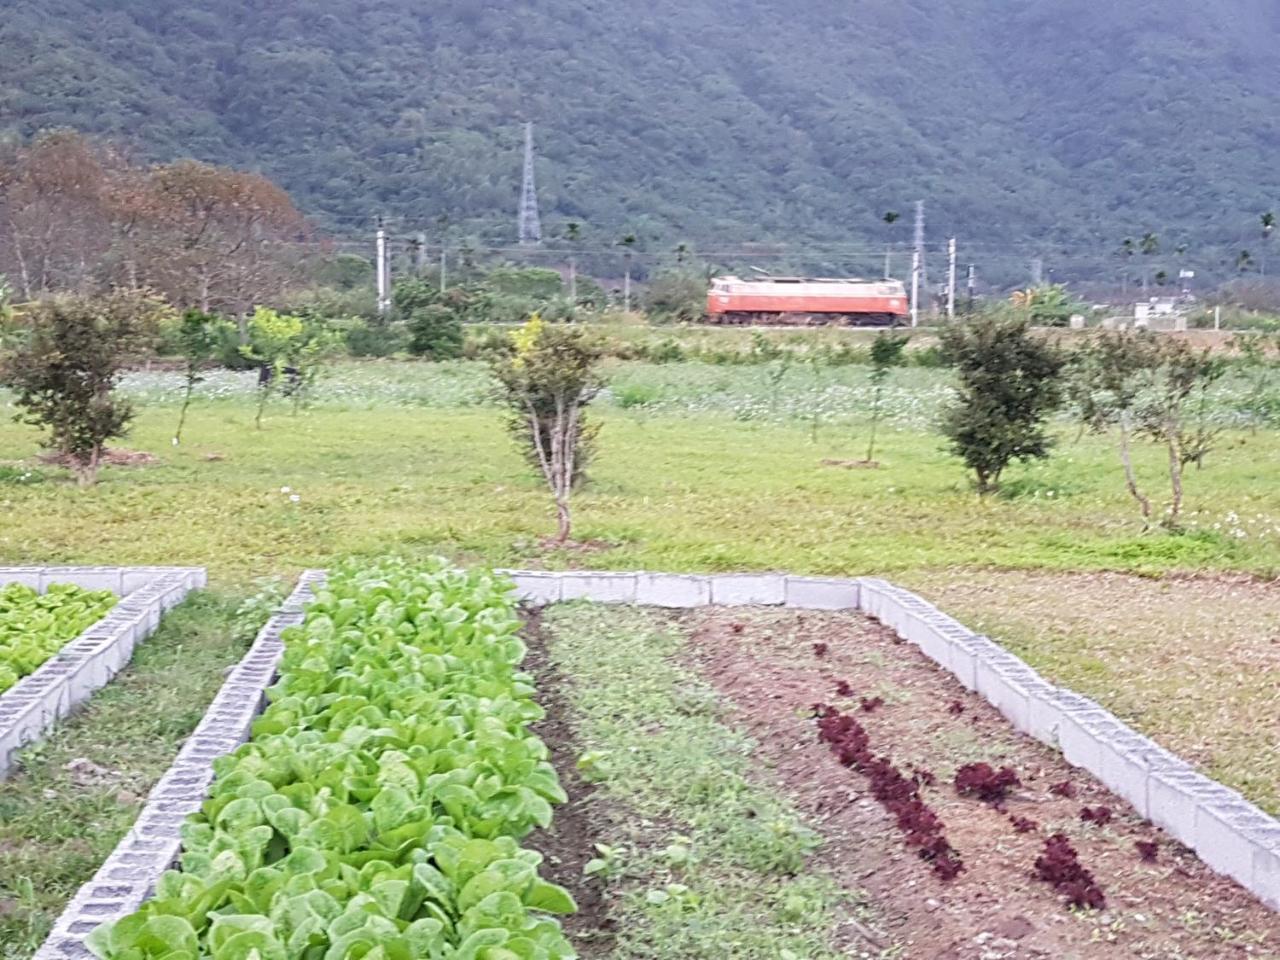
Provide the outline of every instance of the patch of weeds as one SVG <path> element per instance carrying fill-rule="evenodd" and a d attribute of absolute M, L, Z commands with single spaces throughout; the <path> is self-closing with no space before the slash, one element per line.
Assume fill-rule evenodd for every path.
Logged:
<path fill-rule="evenodd" d="M 155 634 L 137 647 L 131 665 L 44 740 L 21 752 L 20 765 L 0 786 L 0 957 L 29 957 L 44 939 L 57 915 L 83 882 L 88 880 L 132 824 L 148 791 L 165 771 L 222 683 L 226 667 L 241 657 L 265 618 L 266 608 L 260 604 L 255 614 L 242 613 L 245 597 L 199 591 L 167 614 Z"/>
<path fill-rule="evenodd" d="M 43 472 L 31 467 L 20 465 L 0 464 L 0 485 L 27 486 L 43 483 L 47 478 Z"/>
<path fill-rule="evenodd" d="M 628 933 L 615 944 L 610 960 L 685 960 L 692 957 L 732 957 L 736 960 L 776 960 L 783 957 L 823 960 L 843 956 L 831 941 L 842 917 L 862 908 L 825 875 L 805 872 L 807 860 L 821 842 L 783 795 L 756 779 L 750 738 L 720 723 L 716 693 L 673 661 L 684 639 L 651 611 L 565 604 L 548 610 L 543 621 L 551 657 L 572 682 L 573 722 L 584 751 L 579 766 L 624 816 L 613 816 L 587 872 L 612 887 L 618 928 Z"/>

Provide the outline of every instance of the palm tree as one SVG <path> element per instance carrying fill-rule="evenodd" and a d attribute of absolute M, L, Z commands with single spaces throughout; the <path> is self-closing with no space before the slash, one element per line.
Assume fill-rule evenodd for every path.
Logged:
<path fill-rule="evenodd" d="M 1253 264 L 1253 258 L 1251 254 L 1248 250 L 1242 250 L 1236 258 L 1235 264 L 1238 272 L 1242 275 L 1248 271 Z"/>
<path fill-rule="evenodd" d="M 1122 295 L 1127 296 L 1127 287 L 1129 276 L 1129 264 L 1136 251 L 1136 246 L 1134 240 L 1129 237 L 1125 237 L 1122 242 L 1119 249 L 1119 253 L 1123 259 L 1125 265 L 1122 271 Z"/>
<path fill-rule="evenodd" d="M 687 243 L 681 242 L 675 247 L 675 251 L 678 264 L 683 264 L 689 252 L 689 248 Z"/>
<path fill-rule="evenodd" d="M 577 303 L 576 262 L 575 249 L 581 235 L 581 225 L 575 221 L 569 221 L 565 226 L 564 237 L 570 246 L 569 269 L 569 296 L 571 305 L 576 307 Z"/>
<path fill-rule="evenodd" d="M 1276 216 L 1272 211 L 1267 211 L 1261 215 L 1262 235 L 1261 275 L 1265 277 L 1267 270 L 1267 254 L 1270 238 L 1273 232 L 1277 222 Z"/>
<path fill-rule="evenodd" d="M 882 218 L 883 222 L 890 228 L 889 232 L 892 233 L 892 227 L 900 218 L 900 214 L 896 211 L 887 211 Z M 886 247 L 884 275 L 886 279 L 890 277 L 891 273 L 891 245 L 887 243 Z"/>
<path fill-rule="evenodd" d="M 1157 235 L 1152 232 L 1148 232 L 1141 239 L 1139 243 L 1139 248 L 1142 255 L 1148 258 L 1159 252 L 1160 247 L 1160 243 Z M 1143 287 L 1144 295 L 1146 294 L 1149 286 L 1149 266 L 1144 264 L 1143 271 Z"/>
<path fill-rule="evenodd" d="M 632 249 L 637 241 L 637 237 L 630 233 L 623 236 L 619 242 L 624 248 L 625 269 L 624 282 L 624 311 L 629 313 L 631 308 L 631 285 Z"/>

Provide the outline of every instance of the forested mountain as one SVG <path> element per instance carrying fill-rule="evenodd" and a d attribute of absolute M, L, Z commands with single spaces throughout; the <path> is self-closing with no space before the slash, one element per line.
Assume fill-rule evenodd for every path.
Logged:
<path fill-rule="evenodd" d="M 908 240 L 911 200 L 929 200 L 932 237 L 955 231 L 979 248 L 1015 252 L 1032 243 L 1110 254 L 1123 236 L 1156 231 L 1167 241 L 1221 249 L 1258 241 L 1257 215 L 1280 204 L 1280 56 L 1280 6 L 1270 0 L 830 0 L 428 0 L 6 0 L 0 23 L 0 131 L 19 138 L 62 125 L 106 135 L 158 160 L 189 156 L 260 170 L 286 186 L 301 207 L 335 231 L 355 230 L 379 209 L 429 231 L 449 228 L 498 241 L 513 238 L 523 119 L 537 122 L 542 210 L 550 232 L 575 219 L 601 244 L 633 231 L 653 245 L 687 240 L 703 247 L 754 240 L 865 243 Z M 892 229 L 879 220 L 889 208 L 905 213 Z"/>

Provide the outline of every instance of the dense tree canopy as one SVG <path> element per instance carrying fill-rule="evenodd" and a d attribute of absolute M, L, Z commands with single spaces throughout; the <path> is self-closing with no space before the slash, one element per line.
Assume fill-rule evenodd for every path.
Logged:
<path fill-rule="evenodd" d="M 1259 212 L 1274 206 L 1274 156 L 1280 125 L 1271 97 L 1280 84 L 1280 9 L 1266 0 L 1139 0 L 1117 5 L 1077 0 L 874 0 L 789 4 L 768 0 L 654 0 L 642 10 L 619 0 L 439 0 L 435 2 L 330 0 L 196 3 L 191 0 L 13 0 L 0 26 L 0 130 L 28 138 L 43 129 L 68 125 L 137 145 L 155 161 L 184 157 L 261 169 L 333 232 L 355 231 L 384 211 L 409 228 L 501 241 L 513 238 L 523 119 L 537 122 L 544 220 L 581 222 L 583 248 L 611 246 L 626 232 L 640 236 L 638 251 L 687 239 L 703 250 L 750 240 L 874 245 L 908 240 L 911 217 L 886 225 L 883 214 L 927 197 L 933 237 L 959 232 L 971 244 L 1044 244 L 1046 254 L 1085 250 L 1105 261 L 1123 237 L 1153 231 L 1204 252 L 1255 245 Z"/>

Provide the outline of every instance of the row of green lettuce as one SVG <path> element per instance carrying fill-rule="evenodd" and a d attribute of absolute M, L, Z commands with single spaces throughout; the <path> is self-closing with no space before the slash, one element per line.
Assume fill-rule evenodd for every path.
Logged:
<path fill-rule="evenodd" d="M 117 598 L 110 590 L 93 591 L 69 584 L 54 584 L 43 594 L 25 585 L 14 583 L 0 588 L 0 694 L 33 672 L 59 652 L 61 648 L 106 615 L 117 604 Z"/>
<path fill-rule="evenodd" d="M 552 804 L 566 800 L 544 743 L 527 730 L 542 714 L 529 677 L 518 670 L 526 652 L 509 583 L 489 573 L 457 571 L 441 561 L 415 565 L 389 561 L 337 567 L 306 613 L 303 625 L 285 630 L 280 676 L 247 744 L 215 762 L 216 779 L 202 810 L 183 825 L 180 870 L 168 871 L 142 910 L 90 934 L 88 947 L 103 960 L 513 960 L 565 960 L 576 956 L 554 916 L 576 909 L 569 892 L 538 877 L 541 855 L 521 848 L 520 839 L 551 822 Z"/>

